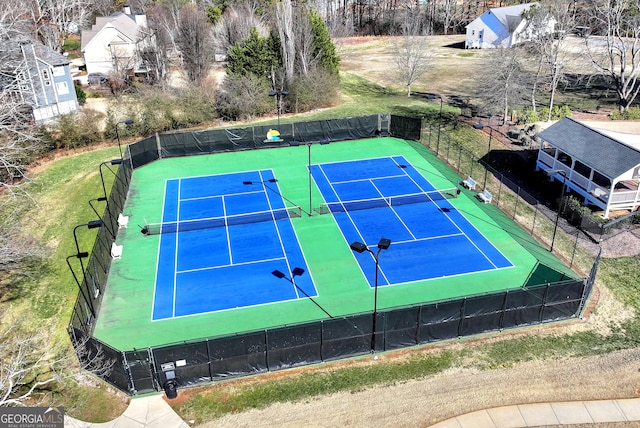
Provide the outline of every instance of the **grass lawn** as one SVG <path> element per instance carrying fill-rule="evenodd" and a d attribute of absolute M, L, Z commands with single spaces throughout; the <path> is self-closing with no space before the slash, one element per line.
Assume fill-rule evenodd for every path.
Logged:
<path fill-rule="evenodd" d="M 612 320 L 610 332 L 586 331 L 571 333 L 556 329 L 554 334 L 532 334 L 494 343 L 478 344 L 463 350 L 443 350 L 417 353 L 406 358 L 374 366 L 346 363 L 335 370 L 315 371 L 292 377 L 281 376 L 268 382 L 229 383 L 229 387 L 198 395 L 176 408 L 184 418 L 206 421 L 228 412 L 266 406 L 273 402 L 302 399 L 338 391 L 354 391 L 370 386 L 426 377 L 462 363 L 485 369 L 517 364 L 526 360 L 603 354 L 614 350 L 637 347 L 640 339 L 640 320 L 635 316 L 619 322 Z M 68 344 L 66 329 L 78 291 L 64 259 L 75 252 L 74 227 L 96 218 L 88 201 L 103 194 L 99 164 L 118 156 L 118 148 L 113 146 L 75 154 L 52 162 L 34 172 L 24 188 L 31 194 L 16 207 L 22 218 L 24 232 L 44 246 L 46 254 L 39 266 L 0 306 L 5 319 L 29 314 L 27 324 L 35 330 L 43 324 L 56 326 L 53 341 Z M 333 108 L 302 115 L 303 120 L 362 115 L 368 113 L 389 112 L 437 119 L 440 102 L 406 96 L 389 66 L 380 67 L 384 60 L 375 59 L 373 54 L 389 58 L 390 44 L 372 40 L 370 44 L 342 45 L 341 98 Z M 425 76 L 414 89 L 464 97 L 471 86 L 470 72 L 459 64 L 477 64 L 484 52 L 472 53 L 441 46 L 437 50 L 433 74 Z M 76 418 L 93 422 L 102 422 L 118 416 L 126 404 L 122 396 L 107 388 L 82 383 L 61 389 L 55 398 Z M 638 258 L 603 259 L 598 281 L 635 313 L 640 309 L 638 298 Z M 487 143 L 468 127 L 451 127 L 446 129 L 481 157 Z M 87 251 L 91 248 L 95 233 L 83 226 L 75 230 L 80 250 Z M 460 109 L 444 105 L 444 118 L 454 117 Z M 114 176 L 106 171 L 104 178 L 107 189 Z M 80 396 L 91 397 L 85 404 L 76 407 Z M 371 69 L 357 69 L 369 57 Z M 285 115 L 281 119 L 282 123 L 295 119 Z"/>

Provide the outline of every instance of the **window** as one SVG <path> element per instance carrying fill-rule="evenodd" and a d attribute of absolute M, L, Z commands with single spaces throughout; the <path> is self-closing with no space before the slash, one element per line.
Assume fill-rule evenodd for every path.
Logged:
<path fill-rule="evenodd" d="M 42 73 L 43 81 L 45 86 L 50 86 L 51 84 L 51 77 L 50 73 L 48 69 L 44 69 L 40 72 Z"/>
<path fill-rule="evenodd" d="M 69 93 L 69 88 L 67 82 L 58 82 L 56 85 L 56 90 L 59 95 L 64 95 Z"/>

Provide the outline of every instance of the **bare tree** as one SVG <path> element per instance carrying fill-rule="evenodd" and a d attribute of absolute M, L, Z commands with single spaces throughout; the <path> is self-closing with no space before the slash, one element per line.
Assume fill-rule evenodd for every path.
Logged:
<path fill-rule="evenodd" d="M 226 9 L 221 20 L 216 25 L 214 29 L 214 37 L 216 46 L 226 51 L 231 46 L 246 39 L 249 36 L 251 29 L 256 28 L 260 35 L 265 35 L 269 33 L 261 18 L 256 13 L 255 8 L 249 3 L 242 3 L 237 5 L 231 6 Z"/>
<path fill-rule="evenodd" d="M 294 67 L 296 56 L 296 42 L 294 34 L 293 15 L 293 9 L 291 0 L 284 0 L 275 4 L 275 11 L 276 25 L 280 39 L 282 55 L 282 63 L 286 82 L 291 84 L 295 72 Z"/>
<path fill-rule="evenodd" d="M 438 19 L 442 22 L 444 35 L 447 35 L 450 28 L 455 24 L 457 16 L 461 13 L 460 7 L 459 3 L 455 0 L 441 0 L 441 2 L 437 8 L 437 15 Z"/>
<path fill-rule="evenodd" d="M 55 342 L 52 346 L 50 338 L 54 335 L 53 328 L 40 328 L 36 331 L 26 328 L 25 323 L 14 320 L 3 327 L 0 333 L 0 355 L 2 355 L 2 364 L 0 364 L 0 406 L 22 406 L 38 404 L 48 399 L 47 392 L 50 385 L 78 375 L 81 371 L 69 369 L 77 365 L 73 363 L 75 356 L 70 352 L 70 348 L 61 342 Z M 98 346 L 90 346 L 86 338 L 79 338 L 75 345 L 78 351 L 81 364 L 80 368 L 91 371 L 101 377 L 109 376 L 114 365 L 114 361 L 106 357 L 102 348 Z"/>
<path fill-rule="evenodd" d="M 79 26 L 86 24 L 90 5 L 88 0 L 29 0 L 26 5 L 26 9 L 30 14 L 30 19 L 34 26 L 34 32 L 42 43 L 57 51 L 61 50 L 62 45 L 68 34 L 70 24 L 75 24 Z M 25 11 L 25 5 L 22 1 L 21 10 Z"/>
<path fill-rule="evenodd" d="M 211 30 L 204 11 L 194 4 L 186 4 L 180 11 L 177 42 L 182 54 L 183 63 L 190 81 L 198 82 L 207 77 L 208 72 L 211 66 L 213 59 L 212 39 Z"/>
<path fill-rule="evenodd" d="M 481 74 L 484 79 L 479 79 L 476 88 L 476 97 L 482 111 L 502 114 L 502 124 L 506 123 L 508 116 L 509 108 L 522 105 L 524 98 L 524 94 L 528 77 L 525 73 L 522 63 L 525 55 L 524 49 L 519 47 L 498 48 L 488 51 L 487 59 L 483 65 Z"/>
<path fill-rule="evenodd" d="M 177 54 L 179 50 L 177 42 L 179 23 L 180 11 L 183 6 L 188 3 L 188 0 L 161 0 L 145 9 L 149 20 L 150 26 L 155 32 L 157 37 L 162 41 L 161 46 L 169 47 L 174 54 Z"/>
<path fill-rule="evenodd" d="M 428 47 L 428 40 L 421 25 L 419 9 L 415 11 L 410 9 L 406 12 L 401 29 L 401 33 L 399 37 L 395 39 L 395 56 L 396 64 L 400 77 L 407 89 L 407 96 L 411 96 L 411 85 L 427 71 L 428 61 L 431 57 Z"/>
<path fill-rule="evenodd" d="M 533 79 L 531 90 L 531 102 L 532 110 L 536 112 L 536 95 L 541 82 L 549 93 L 549 110 L 547 120 L 551 120 L 557 86 L 564 76 L 564 70 L 570 60 L 570 54 L 567 46 L 566 33 L 574 27 L 570 0 L 555 0 L 542 6 L 533 7 L 526 12 L 527 31 L 531 34 L 531 45 L 537 61 L 536 73 Z M 551 25 L 555 27 L 556 31 L 551 32 Z"/>
<path fill-rule="evenodd" d="M 306 7 L 302 6 L 295 7 L 294 26 L 293 25 L 295 41 L 296 67 L 297 75 L 307 76 L 318 60 L 315 51 L 314 34 Z"/>
<path fill-rule="evenodd" d="M 32 109 L 27 103 L 30 94 L 23 81 L 26 70 L 20 44 L 29 42 L 17 33 L 22 29 L 18 21 L 13 21 L 13 14 L 5 12 L 0 18 L 0 43 L 3 47 L 0 51 L 0 188 L 12 188 L 25 177 L 26 167 L 32 155 L 42 147 L 42 143 L 36 127 L 32 126 L 33 122 Z"/>
<path fill-rule="evenodd" d="M 640 91 L 640 82 L 638 82 L 638 75 L 640 71 L 640 2 L 636 0 L 594 0 L 592 11 L 592 17 L 604 30 L 604 37 L 587 38 L 586 47 L 591 59 L 592 63 L 599 72 L 611 78 L 614 83 L 616 92 L 619 99 L 618 103 L 619 111 L 622 112 L 630 106 Z"/>

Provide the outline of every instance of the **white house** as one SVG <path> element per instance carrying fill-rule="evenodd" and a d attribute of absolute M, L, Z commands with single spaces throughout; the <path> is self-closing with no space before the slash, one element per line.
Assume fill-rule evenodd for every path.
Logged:
<path fill-rule="evenodd" d="M 622 141 L 605 131 L 594 129 L 570 118 L 564 118 L 537 135 L 542 141 L 538 153 L 536 169 L 543 170 L 559 180 L 565 180 L 566 187 L 584 198 L 585 205 L 593 205 L 604 211 L 603 218 L 608 218 L 612 211 L 625 210 L 633 211 L 640 207 L 640 139 Z"/>
<path fill-rule="evenodd" d="M 534 7 L 538 7 L 538 3 L 527 3 L 523 4 L 496 8 L 491 8 L 485 13 L 468 24 L 466 28 L 465 48 L 509 48 L 517 44 L 531 40 L 534 30 L 527 20 L 523 17 L 523 13 Z M 547 26 L 543 31 L 550 34 L 554 32 L 555 22 L 551 17 L 547 21 Z"/>
<path fill-rule="evenodd" d="M 88 73 L 101 73 L 105 75 L 116 73 L 121 75 L 143 73 L 148 71 L 140 55 L 141 50 L 146 46 L 154 43 L 154 38 L 147 26 L 146 15 L 138 14 L 131 14 L 130 8 L 126 6 L 122 12 L 117 12 L 107 17 L 98 17 L 94 26 L 89 30 L 82 31 L 81 38 L 81 47 Z"/>

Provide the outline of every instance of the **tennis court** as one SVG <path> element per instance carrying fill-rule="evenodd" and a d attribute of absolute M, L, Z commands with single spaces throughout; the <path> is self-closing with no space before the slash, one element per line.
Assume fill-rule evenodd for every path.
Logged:
<path fill-rule="evenodd" d="M 372 139 L 163 159 L 134 170 L 124 212 L 130 217 L 129 226 L 118 232 L 117 243 L 123 246 L 121 259 L 113 260 L 94 332 L 95 337 L 119 349 L 133 349 L 251 331 L 372 311 L 375 265 L 370 253 L 355 254 L 348 245 L 359 240 L 374 249 L 380 237 L 390 238 L 391 246 L 380 254 L 378 310 L 449 299 L 526 286 L 541 262 L 519 241 L 519 226 L 494 220 L 491 207 L 476 201 L 474 192 L 464 189 L 457 191 L 458 176 L 420 145 L 395 138 Z M 552 256 L 544 264 L 573 278 L 574 273 Z"/>
<path fill-rule="evenodd" d="M 369 247 L 375 248 L 381 236 L 391 240 L 392 246 L 380 260 L 378 286 L 392 285 L 503 268 L 513 266 L 455 207 L 448 198 L 455 198 L 459 191 L 455 188 L 438 190 L 426 179 L 402 156 L 390 157 L 315 165 L 311 168 L 314 179 L 320 190 L 325 201 L 326 211 L 333 214 L 347 242 L 362 242 Z M 375 286 L 375 259 L 371 253 L 365 251 L 356 257 L 371 287 Z"/>
<path fill-rule="evenodd" d="M 300 298 L 300 293 L 294 284 L 278 280 L 271 271 L 290 272 L 293 266 L 308 270 L 289 217 L 301 215 L 292 208 L 288 209 L 277 188 L 277 181 L 270 170 L 166 180 L 162 224 L 148 225 L 146 234 L 160 233 L 160 240 L 152 319 L 156 320 L 276 302 Z M 317 294 L 308 275 L 295 282 L 309 297 Z M 254 286 L 262 283 L 260 289 Z"/>

